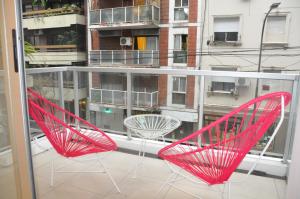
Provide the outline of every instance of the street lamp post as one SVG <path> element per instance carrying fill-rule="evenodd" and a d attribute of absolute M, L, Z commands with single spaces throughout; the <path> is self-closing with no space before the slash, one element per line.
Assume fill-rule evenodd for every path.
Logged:
<path fill-rule="evenodd" d="M 265 27 L 266 21 L 269 15 L 273 9 L 278 8 L 278 6 L 282 3 L 278 2 L 280 3 L 274 3 L 270 6 L 269 10 L 265 16 L 263 23 L 261 35 L 260 46 L 259 54 L 259 58 L 257 72 L 260 72 L 261 70 L 261 64 L 262 54 L 263 40 Z M 257 81 L 255 93 L 255 99 L 258 95 L 258 89 L 259 79 L 257 79 Z"/>

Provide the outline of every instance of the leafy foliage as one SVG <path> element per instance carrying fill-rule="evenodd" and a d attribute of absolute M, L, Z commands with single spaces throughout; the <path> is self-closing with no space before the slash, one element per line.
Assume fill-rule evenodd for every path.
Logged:
<path fill-rule="evenodd" d="M 48 1 L 49 0 L 32 0 L 32 5 L 40 5 L 45 8 Z"/>
<path fill-rule="evenodd" d="M 25 56 L 30 56 L 31 54 L 36 52 L 36 51 L 33 45 L 30 43 L 26 41 L 24 41 L 24 48 Z"/>

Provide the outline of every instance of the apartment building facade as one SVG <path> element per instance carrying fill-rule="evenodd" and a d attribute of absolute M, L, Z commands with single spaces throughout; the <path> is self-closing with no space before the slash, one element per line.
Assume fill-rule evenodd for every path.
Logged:
<path fill-rule="evenodd" d="M 117 0 L 113 1 L 91 0 L 89 3 L 88 22 L 89 65 L 96 67 L 133 67 L 175 69 L 194 69 L 228 71 L 257 71 L 258 56 L 262 23 L 267 12 L 273 1 L 266 1 L 250 0 L 246 1 L 236 0 L 232 1 L 206 0 L 167 0 L 159 1 Z M 214 77 L 205 79 L 204 93 L 199 93 L 200 79 L 193 76 L 178 76 L 164 75 L 156 76 L 133 76 L 133 94 L 132 98 L 133 114 L 146 113 L 157 113 L 175 116 L 182 120 L 182 125 L 176 134 L 172 134 L 174 140 L 183 137 L 214 121 L 241 104 L 255 97 L 256 79 Z M 297 61 L 299 49 L 299 29 L 296 24 L 299 23 L 299 3 L 295 0 L 288 0 L 281 4 L 279 8 L 272 11 L 266 25 L 262 66 L 261 72 L 279 73 L 298 72 L 300 68 Z M 90 100 L 91 120 L 101 128 L 119 131 L 125 131 L 122 122 L 127 115 L 125 102 L 127 83 L 124 74 L 100 75 L 94 72 L 90 77 Z M 260 80 L 258 84 L 258 96 L 273 91 L 289 91 L 293 88 L 290 82 Z M 282 154 L 285 140 L 286 132 L 281 132 L 274 142 L 272 150 L 273 155 Z M 204 94 L 204 110 L 203 121 L 199 114 L 199 99 Z M 256 147 L 260 149 L 269 135 Z M 108 125 L 108 123 L 121 124 L 117 127 Z M 283 126 L 288 126 L 287 119 Z M 239 121 L 233 124 L 238 125 Z"/>
<path fill-rule="evenodd" d="M 85 66 L 87 61 L 86 46 L 86 2 L 82 0 L 69 1 L 65 0 L 53 0 L 45 1 L 45 5 L 39 1 L 36 3 L 30 0 L 22 0 L 24 39 L 36 50 L 25 57 L 26 67 L 29 68 L 50 67 L 71 66 Z M 65 72 L 61 78 L 57 73 L 42 74 L 33 77 L 31 76 L 27 78 L 30 87 L 31 86 L 35 85 L 38 90 L 44 94 L 50 99 L 54 101 L 58 101 L 59 91 L 59 78 L 64 79 L 63 83 L 65 98 L 65 102 L 64 106 L 69 110 L 74 112 L 74 77 L 72 73 Z M 81 74 L 77 79 L 78 79 L 80 102 L 85 104 L 88 94 L 88 85 L 87 74 Z M 83 117 L 86 114 L 82 113 Z"/>
<path fill-rule="evenodd" d="M 265 1 L 253 0 L 244 1 L 238 0 L 226 0 L 224 1 L 214 0 L 202 1 L 203 29 L 201 55 L 200 65 L 202 70 L 209 70 L 250 72 L 258 71 L 259 48 L 263 23 L 266 14 L 274 1 L 270 0 Z M 299 12 L 300 2 L 296 0 L 282 1 L 278 8 L 272 10 L 266 21 L 264 33 L 262 57 L 261 67 L 260 72 L 277 73 L 299 73 L 300 69 L 299 59 L 300 33 L 300 29 L 298 25 L 300 22 L 300 16 Z M 250 99 L 255 97 L 256 93 L 256 87 L 258 82 L 258 96 L 271 92 L 280 91 L 286 91 L 291 92 L 293 88 L 291 82 L 276 80 L 269 81 L 263 80 L 257 82 L 256 79 L 234 78 L 215 77 L 206 79 L 205 84 L 205 110 L 204 121 L 207 123 L 223 115 L 234 107 L 238 106 Z M 281 130 L 274 142 L 272 149 L 274 155 L 283 153 L 286 135 L 287 131 Z M 288 125 L 287 116 L 282 129 Z"/>
<path fill-rule="evenodd" d="M 197 13 L 200 5 L 197 0 L 168 1 L 124 0 L 109 1 L 94 0 L 89 2 L 89 31 L 88 35 L 89 53 L 89 65 L 96 67 L 128 67 L 132 68 L 136 67 L 149 68 L 196 68 L 196 62 L 199 62 L 199 57 L 194 56 L 196 52 L 198 24 L 199 18 Z M 197 97 L 195 94 L 196 85 L 194 77 L 187 77 L 181 76 L 177 77 L 148 75 L 137 75 L 133 77 L 133 94 L 132 98 L 133 114 L 146 113 L 157 113 L 173 115 L 182 115 L 184 119 L 190 125 L 185 125 L 193 131 L 198 119 L 197 110 Z M 93 117 L 96 124 L 105 129 L 124 130 L 123 124 L 123 119 L 127 116 L 126 109 L 126 93 L 127 83 L 125 74 L 118 74 L 104 75 L 93 73 L 90 78 L 91 98 L 90 109 L 92 113 L 91 120 Z M 108 121 L 112 121 L 115 120 L 114 124 L 120 123 L 120 127 L 113 127 L 108 125 Z"/>

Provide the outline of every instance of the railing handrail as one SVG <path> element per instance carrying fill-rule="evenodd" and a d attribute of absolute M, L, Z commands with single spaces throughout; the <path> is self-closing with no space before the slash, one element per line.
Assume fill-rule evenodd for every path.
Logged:
<path fill-rule="evenodd" d="M 31 74 L 57 72 L 71 71 L 82 72 L 119 73 L 143 74 L 162 75 L 172 75 L 191 76 L 224 77 L 245 78 L 262 79 L 285 80 L 291 80 L 291 81 L 295 80 L 300 81 L 300 75 L 298 74 L 269 73 L 257 72 L 250 72 L 228 71 L 216 71 L 208 70 L 186 69 L 178 69 L 156 68 L 130 68 L 130 66 L 124 68 L 104 67 L 82 66 L 61 66 L 63 67 L 40 68 L 36 68 L 26 69 L 26 74 Z"/>

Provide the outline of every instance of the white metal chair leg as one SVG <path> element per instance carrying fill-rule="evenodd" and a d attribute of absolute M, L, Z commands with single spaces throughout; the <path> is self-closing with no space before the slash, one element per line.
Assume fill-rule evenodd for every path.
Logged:
<path fill-rule="evenodd" d="M 174 177 L 175 176 L 179 174 L 173 173 L 172 173 L 161 186 L 159 190 L 156 194 L 156 196 L 158 196 L 162 190 L 166 187 L 169 182 L 171 182 Z"/>
<path fill-rule="evenodd" d="M 109 177 L 112 183 L 115 187 L 120 194 L 121 192 L 116 182 L 112 176 L 110 172 L 104 165 L 100 159 L 101 158 L 97 157 L 97 160 L 99 163 L 103 168 L 105 172 Z"/>
<path fill-rule="evenodd" d="M 137 178 L 137 172 L 139 165 L 142 165 L 145 155 L 145 146 L 147 141 L 146 139 L 142 139 L 138 155 L 140 157 L 138 157 L 139 159 L 135 167 L 134 174 L 132 178 Z"/>
<path fill-rule="evenodd" d="M 227 194 L 228 198 L 229 199 L 231 198 L 231 182 L 228 182 L 228 196 Z"/>
<path fill-rule="evenodd" d="M 54 160 L 51 160 L 51 164 L 50 162 L 51 166 L 51 171 L 50 182 L 50 186 L 53 187 L 54 185 Z"/>

